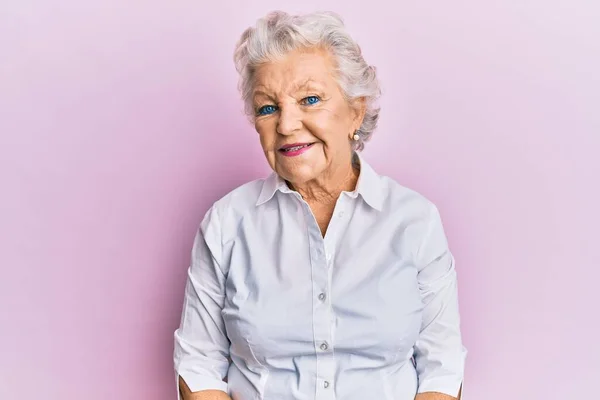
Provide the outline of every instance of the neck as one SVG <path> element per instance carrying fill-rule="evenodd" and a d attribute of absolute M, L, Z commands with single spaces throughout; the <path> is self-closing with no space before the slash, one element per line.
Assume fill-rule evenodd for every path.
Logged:
<path fill-rule="evenodd" d="M 317 178 L 309 181 L 298 184 L 292 184 L 288 182 L 292 190 L 296 190 L 308 203 L 335 203 L 343 191 L 352 191 L 355 189 L 359 175 L 359 168 L 352 163 L 352 156 L 335 166 L 329 168 Z"/>

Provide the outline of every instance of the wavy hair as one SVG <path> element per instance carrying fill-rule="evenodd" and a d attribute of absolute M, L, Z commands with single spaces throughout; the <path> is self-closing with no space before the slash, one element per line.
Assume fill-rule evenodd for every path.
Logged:
<path fill-rule="evenodd" d="M 246 29 L 237 43 L 234 54 L 235 67 L 239 74 L 239 88 L 245 107 L 245 112 L 249 117 L 254 118 L 252 99 L 255 71 L 263 63 L 279 59 L 294 50 L 302 48 L 322 48 L 328 50 L 334 59 L 336 71 L 336 79 L 347 101 L 364 97 L 366 105 L 366 111 L 362 124 L 357 132 L 359 139 L 353 142 L 353 149 L 360 152 L 364 147 L 364 143 L 370 139 L 377 125 L 380 110 L 376 103 L 380 95 L 381 91 L 375 68 L 365 61 L 359 46 L 348 33 L 341 18 L 333 12 L 319 12 L 302 15 L 290 15 L 281 11 L 273 11 L 257 21 L 255 25 Z"/>

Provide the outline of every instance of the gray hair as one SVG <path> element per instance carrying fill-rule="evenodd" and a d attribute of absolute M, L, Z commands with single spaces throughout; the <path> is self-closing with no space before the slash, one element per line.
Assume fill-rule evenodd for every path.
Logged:
<path fill-rule="evenodd" d="M 291 51 L 301 48 L 319 47 L 328 50 L 335 60 L 338 83 L 347 101 L 364 97 L 366 102 L 366 111 L 362 124 L 357 132 L 359 139 L 353 142 L 353 149 L 360 152 L 364 147 L 364 142 L 368 141 L 376 128 L 380 110 L 376 103 L 381 91 L 375 67 L 367 64 L 362 55 L 361 49 L 346 30 L 343 21 L 337 14 L 330 12 L 320 12 L 295 16 L 279 11 L 273 11 L 257 21 L 256 25 L 245 30 L 236 46 L 234 57 L 235 66 L 240 76 L 239 87 L 245 106 L 245 113 L 254 118 L 255 113 L 252 104 L 252 95 L 255 71 L 260 64 L 281 58 Z"/>

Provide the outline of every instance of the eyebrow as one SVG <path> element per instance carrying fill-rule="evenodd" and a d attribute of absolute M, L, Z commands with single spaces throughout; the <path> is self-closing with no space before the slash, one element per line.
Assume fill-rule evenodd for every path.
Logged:
<path fill-rule="evenodd" d="M 263 91 L 258 90 L 253 92 L 253 98 L 255 98 L 259 96 L 271 97 L 270 95 Z"/>
<path fill-rule="evenodd" d="M 302 90 L 315 90 L 319 92 L 323 90 L 323 85 L 316 81 L 312 79 L 308 79 L 303 82 L 294 85 L 293 90 L 297 91 Z M 262 84 L 259 88 L 253 91 L 253 100 L 256 100 L 256 97 L 260 96 L 264 96 L 274 101 L 275 101 L 273 95 L 269 93 L 268 89 L 262 90 Z"/>
<path fill-rule="evenodd" d="M 296 90 L 306 89 L 310 89 L 321 90 L 323 85 L 319 83 L 319 82 L 309 78 L 305 81 L 304 82 L 297 85 L 295 87 Z"/>
<path fill-rule="evenodd" d="M 260 96 L 263 96 L 268 98 L 272 100 L 274 100 L 273 96 L 266 91 L 265 90 L 257 89 L 253 91 L 252 97 L 253 101 L 256 101 L 256 98 Z"/>

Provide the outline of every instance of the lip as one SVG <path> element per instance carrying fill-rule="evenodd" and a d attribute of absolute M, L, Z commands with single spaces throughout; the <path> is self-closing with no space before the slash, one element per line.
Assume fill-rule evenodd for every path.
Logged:
<path fill-rule="evenodd" d="M 309 142 L 305 142 L 303 143 L 294 143 L 285 145 L 279 148 L 281 149 L 278 150 L 282 150 L 290 148 L 299 146 L 303 146 L 313 144 Z"/>
<path fill-rule="evenodd" d="M 280 147 L 278 151 L 283 155 L 287 157 L 293 157 L 302 154 L 310 149 L 314 144 L 315 143 L 295 143 L 291 144 L 288 144 L 281 147 Z M 303 146 L 296 150 L 285 150 L 296 147 L 300 147 L 298 146 Z"/>

